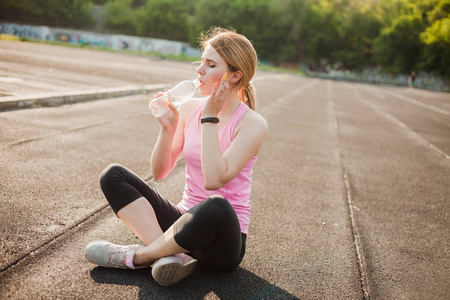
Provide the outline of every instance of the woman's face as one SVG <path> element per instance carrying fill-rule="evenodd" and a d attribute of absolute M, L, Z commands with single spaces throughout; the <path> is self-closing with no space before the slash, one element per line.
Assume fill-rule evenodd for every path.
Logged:
<path fill-rule="evenodd" d="M 226 72 L 228 72 L 228 67 L 226 63 L 218 53 L 212 46 L 208 44 L 205 48 L 202 57 L 202 61 L 201 65 L 197 68 L 198 78 L 201 82 L 201 84 L 199 88 L 202 95 L 207 95 L 211 94 L 213 87 L 216 82 L 220 85 L 221 79 Z"/>

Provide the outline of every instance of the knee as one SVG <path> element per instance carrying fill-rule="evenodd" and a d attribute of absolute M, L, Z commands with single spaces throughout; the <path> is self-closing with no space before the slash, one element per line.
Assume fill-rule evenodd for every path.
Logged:
<path fill-rule="evenodd" d="M 113 163 L 108 166 L 104 169 L 100 175 L 100 185 L 102 188 L 108 185 L 119 177 L 117 175 L 121 173 L 124 168 L 123 166 L 119 164 Z"/>
<path fill-rule="evenodd" d="M 218 214 L 222 214 L 228 212 L 234 212 L 234 210 L 230 203 L 227 199 L 222 196 L 218 195 L 212 195 L 205 200 L 205 204 L 209 206 L 212 212 L 214 212 Z"/>

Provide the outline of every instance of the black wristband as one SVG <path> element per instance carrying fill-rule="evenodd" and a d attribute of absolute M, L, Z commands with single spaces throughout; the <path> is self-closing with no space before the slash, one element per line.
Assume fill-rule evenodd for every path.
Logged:
<path fill-rule="evenodd" d="M 207 118 L 202 118 L 201 120 L 201 124 L 206 123 L 214 123 L 216 124 L 220 122 L 220 119 L 216 117 L 205 117 Z"/>

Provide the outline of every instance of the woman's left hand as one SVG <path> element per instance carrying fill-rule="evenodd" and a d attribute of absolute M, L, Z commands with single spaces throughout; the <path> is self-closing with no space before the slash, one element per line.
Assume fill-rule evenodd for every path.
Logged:
<path fill-rule="evenodd" d="M 230 90 L 230 85 L 227 79 L 227 73 L 225 73 L 221 80 L 220 87 L 217 82 L 214 86 L 210 96 L 205 105 L 202 112 L 202 118 L 207 117 L 216 117 L 221 110 L 228 94 Z"/>

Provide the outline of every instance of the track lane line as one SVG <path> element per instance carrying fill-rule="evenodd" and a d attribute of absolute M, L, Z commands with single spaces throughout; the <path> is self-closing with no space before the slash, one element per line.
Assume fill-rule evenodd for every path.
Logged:
<path fill-rule="evenodd" d="M 353 86 L 347 83 L 346 83 L 351 89 L 355 95 L 357 100 L 369 107 L 373 110 L 377 112 L 384 118 L 388 120 L 402 128 L 412 137 L 417 141 L 424 145 L 427 148 L 431 149 L 445 159 L 450 161 L 450 156 L 427 140 L 409 127 L 398 119 L 392 115 L 384 111 L 372 103 L 368 101 L 362 100 L 363 98 L 357 89 Z"/>
<path fill-rule="evenodd" d="M 394 98 L 419 106 L 438 113 L 442 114 L 446 116 L 450 116 L 450 112 L 446 110 L 437 107 L 429 104 L 427 104 L 413 98 L 401 94 L 393 91 L 389 91 L 389 92 L 382 89 L 380 89 L 385 96 L 386 96 L 386 94 L 394 96 Z M 371 90 L 371 88 L 365 87 L 362 89 Z"/>
<path fill-rule="evenodd" d="M 368 278 L 368 274 L 366 266 L 366 261 L 358 228 L 356 222 L 353 208 L 354 206 L 352 197 L 350 180 L 344 163 L 343 156 L 340 145 L 341 143 L 339 137 L 339 121 L 336 110 L 336 107 L 332 91 L 332 82 L 328 80 L 327 87 L 327 98 L 329 99 L 331 111 L 333 118 L 332 122 L 339 145 L 338 151 L 342 173 L 342 179 L 345 190 L 346 203 L 347 205 L 349 222 L 355 251 L 358 268 L 360 275 L 360 282 L 363 295 L 365 300 L 371 299 L 370 292 L 370 287 Z"/>

